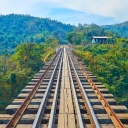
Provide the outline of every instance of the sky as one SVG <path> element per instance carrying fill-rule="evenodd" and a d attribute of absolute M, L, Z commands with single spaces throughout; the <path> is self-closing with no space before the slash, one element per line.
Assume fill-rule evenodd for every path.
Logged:
<path fill-rule="evenodd" d="M 0 14 L 5 15 L 14 13 L 15 14 L 25 14 L 37 17 L 47 18 L 51 18 L 51 19 L 60 21 L 67 24 L 78 25 L 79 23 L 82 24 L 89 24 L 94 23 L 100 25 L 112 24 L 119 23 L 123 22 L 128 20 L 128 0 L 0 0 Z"/>

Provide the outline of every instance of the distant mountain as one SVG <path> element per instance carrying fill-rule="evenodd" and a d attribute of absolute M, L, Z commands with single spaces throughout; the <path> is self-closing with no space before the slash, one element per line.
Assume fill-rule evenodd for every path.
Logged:
<path fill-rule="evenodd" d="M 117 34 L 117 35 L 121 37 L 128 38 L 128 21 L 125 21 L 125 22 L 117 24 L 111 25 L 106 25 L 102 26 L 103 28 L 107 30 L 112 31 Z"/>
<path fill-rule="evenodd" d="M 48 18 L 42 18 L 34 17 L 27 15 L 19 15 L 12 14 L 8 15 L 1 15 L 0 18 L 0 54 L 8 52 L 8 53 L 12 53 L 14 48 L 20 43 L 23 42 L 36 42 L 34 43 L 44 42 L 48 38 L 56 38 L 60 40 L 61 40 L 62 43 L 66 41 L 65 36 L 66 38 L 66 34 L 72 30 L 74 26 L 72 26 L 68 24 L 64 24 L 55 20 L 52 20 Z"/>

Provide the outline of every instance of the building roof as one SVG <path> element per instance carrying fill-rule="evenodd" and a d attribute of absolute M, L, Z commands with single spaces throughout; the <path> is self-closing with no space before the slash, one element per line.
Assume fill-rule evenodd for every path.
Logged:
<path fill-rule="evenodd" d="M 101 36 L 92 36 L 92 39 L 102 39 L 100 38 L 104 39 L 111 38 L 113 37 Z"/>

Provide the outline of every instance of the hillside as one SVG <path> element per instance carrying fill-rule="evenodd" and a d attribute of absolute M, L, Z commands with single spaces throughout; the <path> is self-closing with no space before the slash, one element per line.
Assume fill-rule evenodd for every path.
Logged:
<path fill-rule="evenodd" d="M 117 39 L 117 43 L 115 44 L 95 44 L 91 46 L 76 46 L 74 50 L 74 53 L 78 55 L 86 64 L 91 71 L 98 77 L 99 81 L 101 81 L 109 90 L 115 97 L 118 102 L 124 104 L 128 107 L 128 91 L 127 93 L 128 87 L 128 51 L 127 53 L 128 45 L 128 40 L 121 39 Z"/>
<path fill-rule="evenodd" d="M 121 37 L 128 38 L 128 21 L 125 21 L 125 22 L 117 24 L 112 25 L 108 25 L 100 26 L 103 28 L 107 30 L 112 31 L 115 33 L 116 33 Z"/>
<path fill-rule="evenodd" d="M 85 45 L 91 42 L 91 37 L 94 36 L 110 36 L 114 38 L 109 42 L 107 43 L 113 43 L 116 36 L 117 35 L 112 32 L 108 31 L 107 31 L 103 28 L 95 24 L 89 24 L 91 25 L 87 24 L 83 24 L 85 25 L 79 25 L 79 26 L 74 28 L 73 31 L 68 33 L 66 37 L 69 42 L 76 45 L 81 44 Z"/>
<path fill-rule="evenodd" d="M 1 15 L 0 18 L 0 54 L 7 53 L 13 53 L 14 48 L 20 43 L 23 42 L 34 42 L 36 43 L 45 42 L 46 39 L 52 37 L 59 39 L 61 42 L 61 43 L 65 42 L 65 38 L 66 34 L 72 30 L 73 26 L 64 24 L 60 22 L 46 18 L 40 18 L 34 17 L 27 15 L 19 15 L 11 14 L 9 15 Z"/>
<path fill-rule="evenodd" d="M 55 48 L 58 47 L 57 44 L 58 43 L 54 40 L 52 42 L 48 44 L 46 43 L 41 43 L 37 44 L 33 43 L 24 43 L 17 46 L 16 49 L 15 53 L 10 55 L 6 54 L 0 56 L 0 113 L 4 113 L 5 111 L 5 107 L 9 104 L 11 104 L 12 100 L 17 97 L 17 96 L 30 80 L 33 76 L 36 73 L 43 67 L 44 63 L 44 59 L 48 54 L 47 60 L 48 60 L 53 56 L 55 52 Z M 56 44 L 54 43 L 56 42 Z"/>

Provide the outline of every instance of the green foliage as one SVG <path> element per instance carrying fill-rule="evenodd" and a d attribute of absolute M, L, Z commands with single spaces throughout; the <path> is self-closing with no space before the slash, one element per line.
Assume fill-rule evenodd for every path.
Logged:
<path fill-rule="evenodd" d="M 106 30 L 111 31 L 115 33 L 118 33 L 116 34 L 120 37 L 128 38 L 128 21 L 121 23 L 117 24 L 109 25 L 100 26 Z"/>
<path fill-rule="evenodd" d="M 110 36 L 115 38 L 116 36 L 115 34 L 111 32 L 105 31 L 105 29 L 104 29 L 99 26 L 94 24 L 88 25 L 84 24 L 86 25 L 80 25 L 77 27 L 75 27 L 73 31 L 69 33 L 68 33 L 66 37 L 69 42 L 73 44 L 80 45 L 78 44 L 86 45 L 84 44 L 89 44 L 91 41 L 92 36 Z M 115 43 L 115 39 L 111 38 L 113 39 L 108 39 L 107 43 Z"/>
<path fill-rule="evenodd" d="M 66 34 L 72 30 L 73 26 L 69 25 L 63 24 L 60 22 L 46 18 L 40 18 L 34 17 L 27 15 L 19 15 L 12 14 L 8 15 L 0 15 L 0 56 L 1 54 L 10 53 L 14 53 L 14 48 L 19 44 L 22 42 L 32 42 L 36 43 L 45 42 L 46 39 L 51 37 L 52 38 L 56 38 L 61 41 L 59 42 L 61 43 L 66 42 L 65 40 Z"/>
<path fill-rule="evenodd" d="M 25 43 L 23 44 L 22 44 L 17 47 L 17 51 L 12 57 L 14 61 L 19 60 L 18 63 L 19 61 L 19 65 L 20 65 L 25 68 L 32 68 L 34 70 L 38 70 L 42 67 L 42 63 L 41 59 L 42 59 L 41 55 L 44 53 L 44 49 L 45 45 L 41 43 L 37 45 L 38 44 L 30 43 Z"/>
<path fill-rule="evenodd" d="M 76 32 L 78 33 L 72 32 L 71 32 L 66 36 L 68 37 L 66 37 L 69 42 L 73 44 L 78 45 L 82 42 L 83 34 L 82 32 Z"/>
<path fill-rule="evenodd" d="M 82 47 L 77 47 L 74 49 L 74 53 L 81 57 L 88 66 L 93 73 L 98 76 L 99 81 L 103 82 L 110 91 L 112 93 L 113 93 L 118 102 L 122 102 L 127 101 L 128 103 L 128 91 L 127 93 L 128 87 L 128 47 L 128 40 L 124 39 L 117 39 L 118 44 L 95 44 L 90 46 Z"/>
<path fill-rule="evenodd" d="M 59 42 L 60 41 L 54 38 L 49 38 L 46 40 L 46 44 L 51 45 L 53 47 L 54 47 L 58 46 Z"/>
<path fill-rule="evenodd" d="M 10 78 L 10 82 L 14 84 L 16 83 L 16 76 L 17 78 L 16 74 L 12 72 Z"/>
<path fill-rule="evenodd" d="M 0 96 L 0 113 L 3 113 L 6 106 L 11 103 L 13 99 L 17 97 L 17 96 L 27 83 L 32 77 L 35 73 L 39 71 L 44 64 L 44 58 L 46 55 L 46 54 L 50 53 L 50 58 L 55 52 L 55 47 L 57 46 L 53 46 L 54 43 L 58 41 L 59 40 L 54 39 L 51 43 L 48 44 L 44 43 L 34 44 L 36 43 L 24 43 L 20 45 L 16 48 L 16 50 L 15 54 L 11 55 L 7 55 L 7 54 L 0 56 Z"/>

